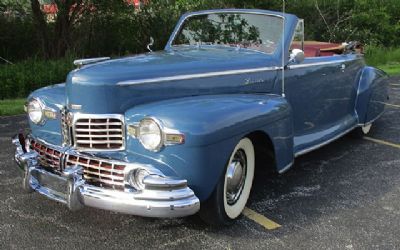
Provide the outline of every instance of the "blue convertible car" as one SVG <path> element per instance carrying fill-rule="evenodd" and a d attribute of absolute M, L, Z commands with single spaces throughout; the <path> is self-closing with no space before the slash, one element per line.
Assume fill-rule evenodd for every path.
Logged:
<path fill-rule="evenodd" d="M 100 58 L 76 60 L 77 69 L 69 73 L 65 83 L 38 89 L 31 94 L 26 105 L 31 131 L 29 135 L 19 134 L 12 140 L 16 147 L 15 160 L 24 171 L 23 188 L 29 192 L 34 191 L 65 204 L 72 210 L 87 206 L 148 217 L 180 217 L 198 213 L 206 221 L 213 224 L 228 224 L 242 213 L 249 196 L 256 168 L 274 167 L 281 174 L 293 165 L 295 157 L 318 148 L 353 130 L 368 134 L 371 124 L 384 112 L 384 102 L 388 98 L 385 72 L 366 66 L 358 43 L 334 44 L 304 41 L 304 25 L 302 20 L 290 14 L 261 10 L 228 9 L 196 12 L 184 15 L 179 21 L 164 50 L 120 59 Z M 273 161 L 263 161 L 267 156 L 273 156 Z"/>

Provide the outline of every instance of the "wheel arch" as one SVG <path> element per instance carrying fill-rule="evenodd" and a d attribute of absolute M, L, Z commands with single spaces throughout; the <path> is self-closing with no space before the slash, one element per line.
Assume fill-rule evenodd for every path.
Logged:
<path fill-rule="evenodd" d="M 384 109 L 385 103 L 388 98 L 388 89 L 387 74 L 381 70 L 376 68 L 367 66 L 363 68 L 359 81 L 357 92 L 357 99 L 355 105 L 355 110 L 357 114 L 359 124 L 367 124 L 373 121 L 381 115 Z"/>
<path fill-rule="evenodd" d="M 275 148 L 273 142 L 268 134 L 261 130 L 257 130 L 246 135 L 245 137 L 249 138 L 252 142 L 254 147 L 255 155 L 255 168 L 259 170 L 273 171 L 277 170 L 276 166 L 275 157 Z"/>

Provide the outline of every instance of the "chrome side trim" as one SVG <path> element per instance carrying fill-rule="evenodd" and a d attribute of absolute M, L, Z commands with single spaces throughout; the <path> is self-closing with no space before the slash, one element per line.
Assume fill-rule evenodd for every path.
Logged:
<path fill-rule="evenodd" d="M 349 61 L 350 60 L 342 59 L 340 60 L 329 61 L 323 62 L 307 63 L 303 64 L 291 65 L 288 66 L 288 69 L 293 69 L 309 67 L 314 66 L 319 66 L 332 64 L 341 63 Z"/>
<path fill-rule="evenodd" d="M 127 86 L 143 84 L 152 83 L 165 82 L 181 80 L 188 80 L 206 78 L 212 77 L 225 76 L 243 74 L 254 73 L 268 71 L 272 71 L 281 70 L 282 67 L 273 66 L 271 67 L 265 67 L 249 69 L 230 70 L 224 71 L 204 73 L 194 74 L 180 75 L 164 77 L 150 78 L 134 80 L 123 81 L 116 84 L 119 86 Z"/>
<path fill-rule="evenodd" d="M 320 148 L 330 143 L 331 142 L 336 140 L 340 138 L 351 131 L 357 127 L 359 126 L 357 125 L 356 125 L 345 131 L 328 140 L 316 145 L 310 147 L 299 151 L 295 153 L 295 157 L 297 157 L 301 155 L 305 154 Z"/>
<path fill-rule="evenodd" d="M 118 86 L 127 86 L 144 84 L 151 83 L 166 82 L 182 80 L 189 80 L 205 78 L 214 77 L 234 75 L 243 74 L 256 73 L 268 71 L 273 71 L 282 70 L 282 67 L 274 66 L 266 67 L 247 69 L 232 70 L 204 73 L 181 75 L 171 76 L 165 77 L 149 78 L 134 80 L 122 81 L 117 83 Z M 337 60 L 324 62 L 320 62 L 301 64 L 288 66 L 288 69 L 293 69 L 309 67 L 315 66 L 319 66 L 333 64 L 346 62 L 349 60 L 344 59 L 340 60 Z"/>
<path fill-rule="evenodd" d="M 277 172 L 280 174 L 282 174 L 287 171 L 293 166 L 294 162 L 294 159 L 293 161 Z"/>

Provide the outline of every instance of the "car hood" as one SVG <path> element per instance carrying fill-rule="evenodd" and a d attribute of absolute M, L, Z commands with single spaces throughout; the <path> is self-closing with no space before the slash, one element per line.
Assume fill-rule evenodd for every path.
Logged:
<path fill-rule="evenodd" d="M 253 85 L 246 86 L 246 80 L 250 75 L 232 75 L 224 77 L 216 76 L 205 79 L 172 79 L 177 76 L 236 70 L 275 66 L 277 62 L 273 62 L 273 57 L 262 53 L 243 49 L 239 50 L 232 48 L 209 48 L 205 49 L 193 48 L 182 48 L 176 50 L 156 52 L 102 62 L 85 66 L 69 73 L 66 84 L 67 104 L 81 105 L 84 112 L 97 113 L 122 113 L 131 106 L 152 101 L 193 95 L 210 94 L 235 93 L 255 89 Z M 135 82 L 128 86 L 121 86 L 120 82 Z M 273 79 L 270 77 L 264 78 L 265 82 L 272 83 Z M 157 81 L 167 77 L 172 78 L 167 81 Z M 260 82 L 259 76 L 254 77 Z"/>

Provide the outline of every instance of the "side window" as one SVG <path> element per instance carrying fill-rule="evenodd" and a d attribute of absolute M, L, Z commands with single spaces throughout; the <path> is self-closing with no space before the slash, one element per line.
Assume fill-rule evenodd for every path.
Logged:
<path fill-rule="evenodd" d="M 290 49 L 300 49 L 304 51 L 304 20 L 302 19 L 300 19 L 297 24 L 294 34 L 292 42 Z"/>

